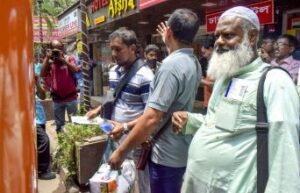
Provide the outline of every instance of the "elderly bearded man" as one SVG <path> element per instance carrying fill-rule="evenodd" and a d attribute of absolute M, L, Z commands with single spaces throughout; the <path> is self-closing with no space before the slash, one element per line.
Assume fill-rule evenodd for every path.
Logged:
<path fill-rule="evenodd" d="M 209 102 L 207 115 L 195 114 L 184 112 L 177 112 L 173 114 L 174 129 L 185 134 L 195 133 L 188 152 L 188 162 L 182 189 L 182 193 L 256 193 L 257 174 L 256 165 L 257 151 L 256 153 L 257 144 L 255 126 L 256 126 L 257 110 L 256 101 L 258 82 L 264 70 L 269 64 L 264 63 L 257 55 L 256 48 L 260 25 L 256 14 L 250 9 L 243 7 L 235 7 L 224 12 L 219 19 L 215 33 L 216 37 L 215 50 L 209 63 L 208 76 L 215 78 L 216 82 Z M 287 73 L 279 69 L 275 69 L 268 72 L 264 85 L 264 102 L 266 106 L 269 125 L 268 137 L 269 141 L 269 176 L 266 187 L 265 193 L 277 193 L 281 192 L 300 193 L 299 164 L 299 98 L 293 82 Z"/>

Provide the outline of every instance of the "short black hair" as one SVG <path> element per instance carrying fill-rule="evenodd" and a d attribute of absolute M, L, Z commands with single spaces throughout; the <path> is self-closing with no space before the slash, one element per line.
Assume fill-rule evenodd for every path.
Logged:
<path fill-rule="evenodd" d="M 190 10 L 185 8 L 183 9 L 176 9 L 171 15 L 168 20 L 168 25 L 172 31 L 174 36 L 177 40 L 186 44 L 191 44 L 198 30 L 199 26 L 199 22 L 197 14 Z"/>
<path fill-rule="evenodd" d="M 277 37 L 276 35 L 265 35 L 265 37 L 264 35 L 262 39 L 265 40 L 269 39 L 275 41 L 276 41 Z"/>
<path fill-rule="evenodd" d="M 109 39 L 110 41 L 115 38 L 121 38 L 122 42 L 128 46 L 132 45 L 136 45 L 137 44 L 137 40 L 136 33 L 132 30 L 131 30 L 126 27 L 120 27 L 109 35 Z"/>
<path fill-rule="evenodd" d="M 282 34 L 284 35 L 280 35 L 277 39 L 287 39 L 289 43 L 289 45 L 295 48 L 299 47 L 298 46 L 298 42 L 295 36 L 294 36 L 287 34 Z"/>
<path fill-rule="evenodd" d="M 150 44 L 148 45 L 147 45 L 144 51 L 146 54 L 147 54 L 152 51 L 156 52 L 157 54 L 159 51 L 158 45 L 157 47 L 155 44 Z"/>
<path fill-rule="evenodd" d="M 215 40 L 215 36 L 213 35 L 209 35 L 204 38 L 206 39 L 203 39 L 202 43 L 201 41 L 201 46 L 207 49 L 212 48 L 214 48 Z"/>

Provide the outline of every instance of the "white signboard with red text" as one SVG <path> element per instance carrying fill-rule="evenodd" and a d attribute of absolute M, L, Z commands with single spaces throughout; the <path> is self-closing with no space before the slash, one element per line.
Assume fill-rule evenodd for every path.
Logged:
<path fill-rule="evenodd" d="M 274 23 L 274 4 L 273 0 L 268 0 L 270 1 L 266 1 L 252 4 L 245 6 L 251 9 L 257 14 L 259 18 L 260 24 L 269 24 Z M 206 15 L 206 29 L 207 33 L 214 32 L 219 18 L 224 11 L 220 11 L 218 12 L 210 13 Z"/>
<path fill-rule="evenodd" d="M 67 15 L 58 21 L 58 28 L 60 32 L 61 38 L 62 38 L 76 34 L 78 32 L 79 32 L 80 27 L 79 22 L 79 10 L 77 9 L 71 12 Z"/>

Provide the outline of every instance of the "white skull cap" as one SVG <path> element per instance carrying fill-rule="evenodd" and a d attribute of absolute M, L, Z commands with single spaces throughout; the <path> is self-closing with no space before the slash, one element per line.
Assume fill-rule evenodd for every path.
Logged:
<path fill-rule="evenodd" d="M 260 23 L 257 14 L 252 10 L 246 7 L 242 6 L 238 6 L 227 10 L 220 16 L 219 20 L 226 16 L 234 16 L 242 18 L 252 23 L 258 31 L 260 28 Z"/>

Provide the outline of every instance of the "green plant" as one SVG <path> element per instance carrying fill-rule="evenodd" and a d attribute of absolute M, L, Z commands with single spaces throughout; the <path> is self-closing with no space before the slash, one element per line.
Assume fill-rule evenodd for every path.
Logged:
<path fill-rule="evenodd" d="M 84 107 L 84 104 L 82 103 L 79 104 L 78 115 L 84 115 L 88 112 L 87 111 Z"/>
<path fill-rule="evenodd" d="M 76 165 L 75 150 L 75 142 L 83 143 L 87 139 L 96 136 L 102 135 L 103 133 L 99 127 L 98 125 L 88 125 L 70 124 L 66 124 L 65 127 L 66 132 L 62 132 L 58 134 L 58 142 L 59 148 L 54 158 L 54 164 L 61 166 L 67 169 L 69 173 L 68 173 L 66 181 L 71 177 L 75 177 L 77 169 Z"/>
<path fill-rule="evenodd" d="M 75 0 L 43 0 L 42 3 L 42 8 L 41 12 L 42 16 L 46 21 L 49 32 L 51 32 L 53 28 L 54 29 L 56 24 L 53 21 L 53 17 L 56 17 L 69 7 L 77 1 Z M 33 2 L 33 11 L 34 15 L 39 15 L 39 5 L 37 0 L 36 0 L 34 1 Z"/>

